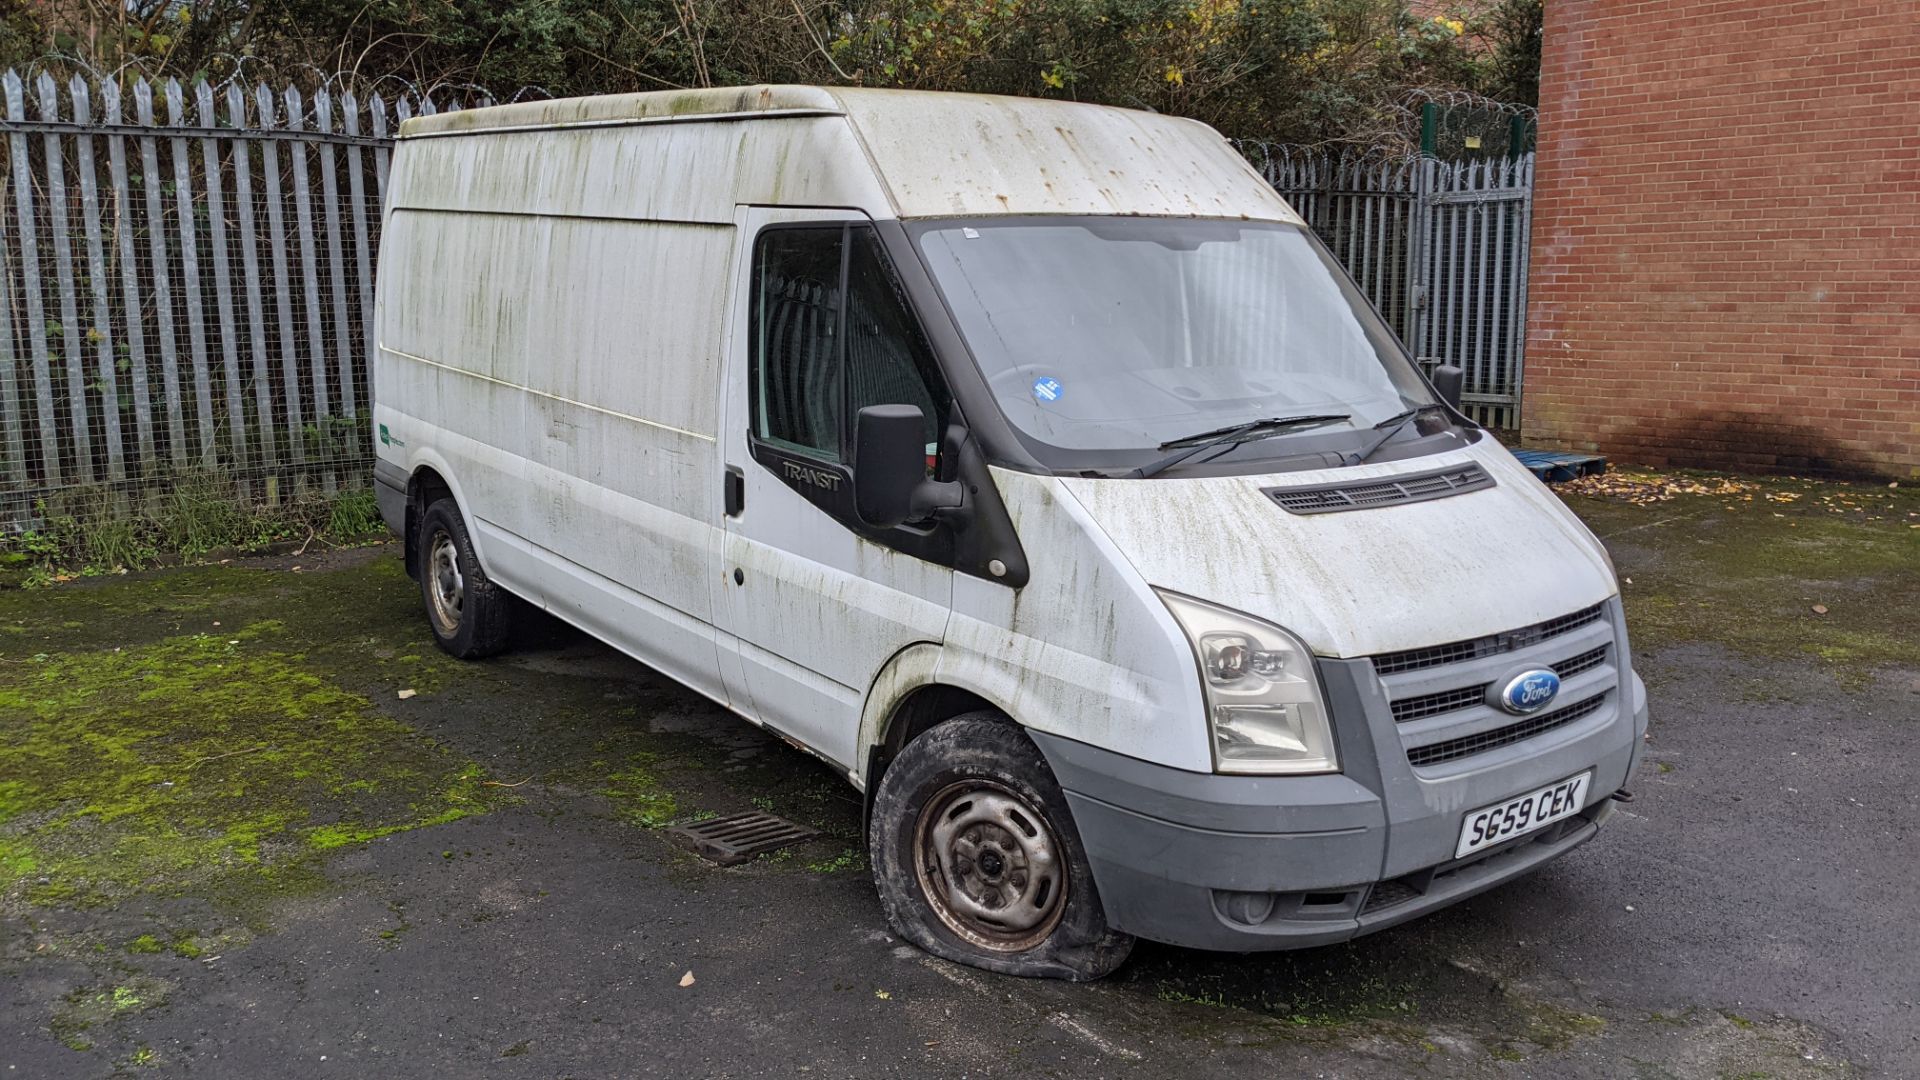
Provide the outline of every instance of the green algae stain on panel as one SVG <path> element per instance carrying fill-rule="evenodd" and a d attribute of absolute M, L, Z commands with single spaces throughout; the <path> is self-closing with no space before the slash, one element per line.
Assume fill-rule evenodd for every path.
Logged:
<path fill-rule="evenodd" d="M 282 648 L 280 624 L 263 621 L 231 633 L 198 634 L 120 649 L 54 654 L 0 666 L 0 775 L 8 778 L 0 787 L 0 898 L 80 906 L 142 893 L 175 894 L 237 869 L 272 873 L 311 853 L 481 813 L 503 796 L 485 785 L 481 769 L 372 708 L 366 698 L 338 688 Z"/>

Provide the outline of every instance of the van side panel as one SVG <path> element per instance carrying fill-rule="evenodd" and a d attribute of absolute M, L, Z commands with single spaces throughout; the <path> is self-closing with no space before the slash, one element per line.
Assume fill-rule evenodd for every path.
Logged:
<path fill-rule="evenodd" d="M 734 233 L 731 226 L 398 209 L 390 216 L 386 243 L 403 265 L 384 267 L 396 277 L 381 324 L 381 347 L 556 400 L 575 403 L 649 429 L 712 439 L 717 427 L 718 350 Z"/>
<path fill-rule="evenodd" d="M 720 697 L 707 572 L 715 543 L 715 442 L 719 345 L 733 241 L 732 226 L 398 209 L 389 215 L 382 298 L 379 421 L 410 446 L 435 452 L 454 474 L 485 567 L 508 588 L 702 690 Z"/>

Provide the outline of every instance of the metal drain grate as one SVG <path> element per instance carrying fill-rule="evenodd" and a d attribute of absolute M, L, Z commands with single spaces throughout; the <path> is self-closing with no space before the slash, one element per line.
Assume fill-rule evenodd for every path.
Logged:
<path fill-rule="evenodd" d="M 723 866 L 737 865 L 756 856 L 818 835 L 816 831 L 763 812 L 753 811 L 729 815 L 669 828 L 666 833 L 676 842 L 709 860 Z"/>

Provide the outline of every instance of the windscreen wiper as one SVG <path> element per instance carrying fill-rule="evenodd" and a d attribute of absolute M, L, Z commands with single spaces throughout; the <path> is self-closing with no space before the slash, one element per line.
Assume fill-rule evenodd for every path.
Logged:
<path fill-rule="evenodd" d="M 1382 435 L 1373 443 L 1355 457 L 1354 464 L 1361 464 L 1365 462 L 1406 424 L 1424 413 L 1445 408 L 1441 403 L 1431 403 L 1405 410 L 1374 425 L 1376 430 L 1385 429 Z"/>
<path fill-rule="evenodd" d="M 1161 443 L 1159 449 L 1181 448 L 1173 453 L 1133 470 L 1127 475 L 1137 478 L 1150 477 L 1176 465 L 1201 452 L 1216 447 L 1230 447 L 1241 443 L 1271 437 L 1302 428 L 1321 426 L 1350 419 L 1350 414 L 1307 414 L 1296 416 L 1258 419 L 1174 439 Z"/>

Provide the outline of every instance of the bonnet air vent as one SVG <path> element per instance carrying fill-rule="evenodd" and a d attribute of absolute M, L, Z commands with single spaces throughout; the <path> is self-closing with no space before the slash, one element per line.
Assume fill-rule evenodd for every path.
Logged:
<path fill-rule="evenodd" d="M 1264 491 L 1284 509 L 1293 514 L 1311 514 L 1364 509 L 1429 500 L 1495 486 L 1493 478 L 1476 462 L 1455 468 L 1375 480 L 1291 488 L 1271 488 Z"/>

